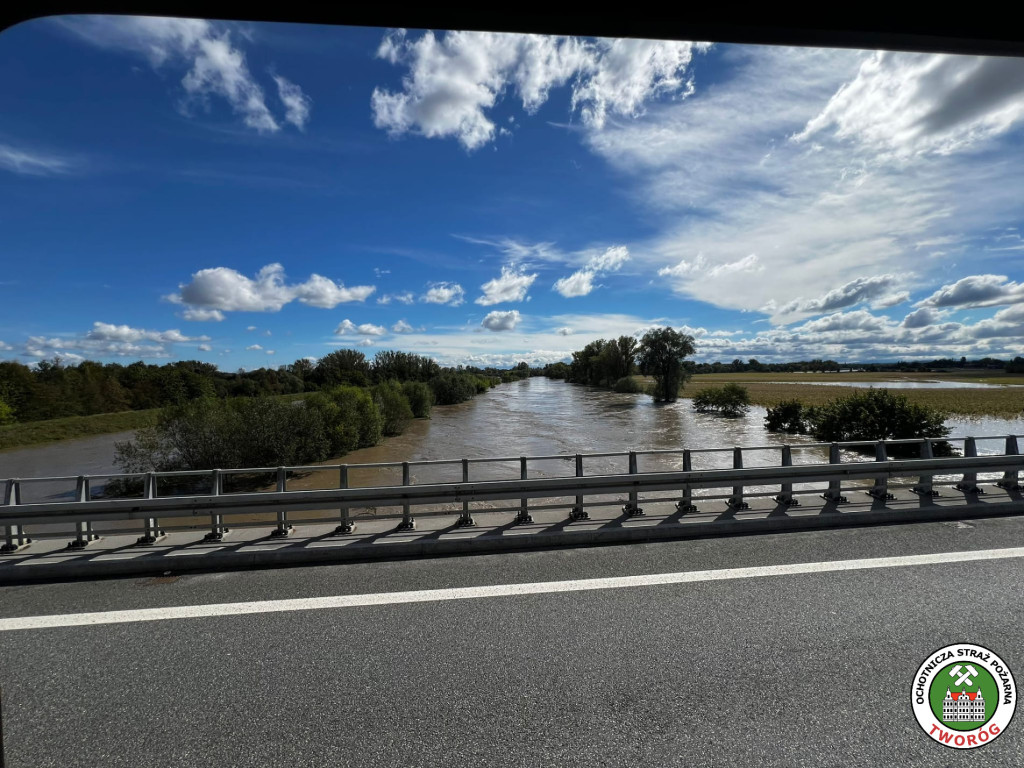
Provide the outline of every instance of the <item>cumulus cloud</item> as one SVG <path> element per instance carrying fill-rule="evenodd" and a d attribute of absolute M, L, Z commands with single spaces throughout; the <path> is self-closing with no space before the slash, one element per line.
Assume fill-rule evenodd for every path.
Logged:
<path fill-rule="evenodd" d="M 309 119 L 312 106 L 312 101 L 302 90 L 299 86 L 279 75 L 274 75 L 273 78 L 277 86 L 279 98 L 286 108 L 285 120 L 294 125 L 300 130 L 304 130 L 305 126 Z"/>
<path fill-rule="evenodd" d="M 392 64 L 408 67 L 398 92 L 376 87 L 370 100 L 376 126 L 394 135 L 414 133 L 428 137 L 454 137 L 470 151 L 492 141 L 498 130 L 488 113 L 506 93 L 514 93 L 529 114 L 545 103 L 551 90 L 569 83 L 571 90 L 571 111 L 579 113 L 585 125 L 601 129 L 609 115 L 634 116 L 642 113 L 646 102 L 666 94 L 678 97 L 689 95 L 693 87 L 687 72 L 695 46 L 688 42 L 636 40 L 585 40 L 577 38 L 481 32 L 449 31 L 439 38 L 429 31 L 411 40 L 404 29 L 385 34 L 376 55 Z"/>
<path fill-rule="evenodd" d="M 197 348 L 198 351 L 208 352 L 212 350 L 212 346 L 209 344 L 199 344 Z"/>
<path fill-rule="evenodd" d="M 1024 61 L 1011 57 L 989 57 L 940 54 L 930 55 L 876 52 L 862 63 L 856 76 L 837 91 L 820 114 L 811 119 L 795 139 L 803 142 L 831 129 L 839 139 L 847 139 L 899 156 L 929 153 L 950 154 L 1007 131 L 1024 117 Z"/>
<path fill-rule="evenodd" d="M 428 289 L 420 298 L 420 302 L 453 306 L 460 306 L 464 301 L 465 292 L 461 285 L 456 283 L 442 282 L 430 283 Z"/>
<path fill-rule="evenodd" d="M 522 301 L 526 296 L 530 288 L 538 276 L 537 274 L 527 274 L 522 269 L 509 266 L 503 266 L 499 277 L 493 279 L 482 285 L 481 289 L 484 294 L 476 299 L 475 303 L 485 306 L 501 303 Z"/>
<path fill-rule="evenodd" d="M 796 331 L 808 334 L 814 334 L 832 331 L 850 331 L 881 330 L 891 325 L 886 318 L 876 316 L 865 310 L 857 310 L 846 313 L 836 313 L 807 322 Z"/>
<path fill-rule="evenodd" d="M 573 329 L 569 327 L 561 327 L 556 330 L 558 335 L 563 336 L 573 335 Z"/>
<path fill-rule="evenodd" d="M 211 321 L 218 322 L 223 321 L 225 316 L 220 310 L 195 307 L 189 307 L 180 315 L 184 320 L 197 322 L 204 321 Z"/>
<path fill-rule="evenodd" d="M 930 307 L 923 307 L 906 315 L 901 324 L 904 328 L 912 329 L 924 327 L 938 323 L 942 317 L 942 313 Z"/>
<path fill-rule="evenodd" d="M 515 329 L 521 320 L 521 314 L 516 310 L 510 310 L 508 311 L 493 311 L 487 314 L 481 323 L 481 326 L 492 331 L 510 331 Z"/>
<path fill-rule="evenodd" d="M 402 318 L 392 325 L 391 330 L 395 333 L 409 333 L 415 330 L 412 325 L 411 325 Z"/>
<path fill-rule="evenodd" d="M 274 263 L 263 267 L 252 279 L 229 267 L 218 267 L 200 270 L 193 274 L 190 282 L 179 286 L 179 293 L 166 297 L 171 301 L 206 310 L 233 311 L 278 312 L 284 305 L 296 300 L 313 307 L 330 309 L 342 303 L 362 302 L 376 290 L 374 286 L 359 286 L 347 287 L 315 273 L 304 283 L 286 284 L 284 269 L 281 264 Z"/>
<path fill-rule="evenodd" d="M 1006 275 L 984 274 L 965 277 L 952 284 L 948 284 L 914 305 L 920 307 L 957 307 L 963 309 L 969 308 L 994 306 L 1024 302 L 1024 283 L 1011 282 Z"/>
<path fill-rule="evenodd" d="M 212 98 L 222 99 L 242 120 L 245 125 L 261 133 L 273 133 L 280 130 L 280 124 L 266 104 L 263 90 L 248 68 L 245 55 L 226 26 L 199 19 L 119 16 L 71 16 L 58 19 L 58 23 L 91 44 L 106 49 L 128 51 L 144 57 L 154 69 L 162 71 L 186 70 L 180 82 L 185 95 L 183 107 L 207 107 Z M 280 99 L 286 108 L 285 119 L 301 128 L 309 116 L 309 101 L 299 87 L 282 78 L 276 78 Z"/>
<path fill-rule="evenodd" d="M 31 151 L 6 144 L 0 143 L 0 169 L 23 175 L 43 176 L 63 174 L 69 172 L 73 166 L 67 159 L 54 155 Z"/>
<path fill-rule="evenodd" d="M 263 347 L 258 344 L 254 344 L 246 347 L 246 351 L 262 351 Z"/>
<path fill-rule="evenodd" d="M 592 256 L 588 259 L 583 268 L 566 277 L 558 279 L 553 286 L 553 290 L 568 298 L 588 295 L 594 288 L 593 280 L 601 275 L 616 271 L 631 258 L 628 249 L 624 246 L 613 246 L 606 249 L 603 253 Z"/>
<path fill-rule="evenodd" d="M 348 335 L 357 334 L 365 336 L 382 336 L 387 334 L 386 327 L 365 323 L 357 325 L 348 319 L 344 319 L 337 327 L 334 332 L 337 335 Z"/>

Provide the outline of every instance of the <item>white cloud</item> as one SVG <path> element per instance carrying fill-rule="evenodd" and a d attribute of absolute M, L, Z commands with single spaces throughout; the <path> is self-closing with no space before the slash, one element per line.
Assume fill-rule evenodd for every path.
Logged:
<path fill-rule="evenodd" d="M 428 303 L 455 306 L 461 305 L 464 301 L 465 292 L 460 284 L 445 282 L 430 283 L 427 292 L 420 297 L 420 301 Z"/>
<path fill-rule="evenodd" d="M 98 341 L 132 342 L 147 341 L 162 343 L 177 343 L 195 341 L 207 341 L 209 337 L 203 336 L 192 337 L 186 336 L 176 329 L 164 331 L 152 331 L 136 328 L 126 325 L 115 325 L 102 322 L 95 322 L 92 329 L 86 335 L 86 339 Z"/>
<path fill-rule="evenodd" d="M 246 330 L 249 332 L 253 332 L 257 330 L 257 326 L 252 325 L 248 326 L 247 326 Z"/>
<path fill-rule="evenodd" d="M 0 143 L 0 169 L 24 175 L 44 176 L 61 174 L 69 172 L 72 166 L 69 161 L 58 156 L 20 149 L 7 144 Z"/>
<path fill-rule="evenodd" d="M 657 275 L 665 277 L 698 277 L 715 278 L 742 272 L 758 272 L 764 269 L 756 254 L 750 254 L 737 261 L 712 264 L 706 259 L 704 255 L 699 253 L 696 258 L 690 261 L 683 259 L 676 264 L 659 269 Z"/>
<path fill-rule="evenodd" d="M 377 303 L 387 305 L 394 301 L 402 304 L 409 305 L 415 303 L 415 297 L 413 293 L 409 292 L 402 292 L 404 293 L 392 294 L 387 294 L 382 296 L 377 299 Z M 389 270 L 383 270 L 385 274 L 389 272 Z"/>
<path fill-rule="evenodd" d="M 573 273 L 567 277 L 557 279 L 552 288 L 566 298 L 585 296 L 592 292 L 594 287 L 593 282 L 595 275 L 593 271 L 585 269 Z"/>
<path fill-rule="evenodd" d="M 208 352 L 212 350 L 212 345 L 203 343 L 205 344 L 199 344 L 197 348 L 198 351 Z"/>
<path fill-rule="evenodd" d="M 799 142 L 811 139 L 828 130 L 834 130 L 835 137 L 855 141 L 876 150 L 902 157 L 932 152 L 943 154 L 959 151 L 1005 132 L 1024 117 L 1024 61 L 1011 57 L 988 57 L 939 54 L 931 55 L 877 52 L 863 61 L 856 76 L 837 91 L 820 114 L 816 115 L 796 137 Z"/>
<path fill-rule="evenodd" d="M 510 266 L 502 266 L 500 276 L 489 281 L 481 286 L 484 295 L 476 299 L 475 303 L 485 306 L 501 303 L 522 301 L 526 296 L 531 286 L 538 276 L 537 274 L 526 274 L 523 270 Z"/>
<path fill-rule="evenodd" d="M 374 346 L 376 342 L 369 338 L 364 338 L 357 343 L 357 346 L 365 347 Z"/>
<path fill-rule="evenodd" d="M 191 307 L 185 310 L 180 316 L 185 320 L 198 322 L 205 321 L 213 321 L 218 322 L 223 321 L 225 316 L 220 310 Z"/>
<path fill-rule="evenodd" d="M 391 330 L 395 333 L 409 333 L 414 331 L 414 328 L 402 318 L 392 325 Z"/>
<path fill-rule="evenodd" d="M 561 336 L 568 336 L 573 334 L 573 329 L 569 327 L 564 327 L 564 326 L 557 329 L 556 333 Z"/>
<path fill-rule="evenodd" d="M 930 307 L 923 307 L 906 315 L 901 324 L 904 328 L 912 329 L 924 327 L 936 324 L 941 320 L 942 313 Z"/>
<path fill-rule="evenodd" d="M 983 274 L 965 277 L 952 284 L 947 284 L 928 297 L 916 303 L 917 307 L 953 307 L 966 308 L 994 306 L 1024 302 L 1024 283 L 1011 282 L 1006 275 Z"/>
<path fill-rule="evenodd" d="M 205 309 L 229 311 L 277 312 L 286 304 L 295 300 L 314 307 L 330 309 L 341 303 L 362 302 L 375 291 L 375 286 L 359 286 L 347 287 L 315 273 L 304 283 L 286 285 L 283 265 L 275 263 L 263 267 L 253 279 L 227 267 L 218 267 L 200 270 L 193 274 L 190 283 L 179 285 L 180 293 L 166 297 L 171 301 Z"/>
<path fill-rule="evenodd" d="M 10 345 L 1 340 L 0 341 L 0 351 L 8 351 L 13 349 L 14 348 Z"/>
<path fill-rule="evenodd" d="M 265 353 L 268 355 L 274 355 L 276 354 L 275 350 L 265 350 Z"/>
<path fill-rule="evenodd" d="M 212 97 L 223 99 L 247 126 L 261 133 L 272 133 L 280 130 L 280 125 L 266 104 L 263 90 L 248 69 L 244 52 L 238 47 L 226 26 L 198 19 L 118 16 L 69 16 L 58 19 L 57 23 L 92 44 L 102 48 L 129 51 L 145 57 L 154 70 L 186 69 L 181 84 L 185 94 L 184 107 L 207 107 Z M 285 119 L 301 128 L 308 118 L 309 102 L 300 89 L 283 78 L 276 78 L 281 100 L 286 109 Z"/>
<path fill-rule="evenodd" d="M 309 119 L 312 104 L 312 100 L 305 94 L 299 86 L 279 75 L 272 76 L 278 88 L 278 96 L 286 108 L 285 119 L 303 131 Z"/>
<path fill-rule="evenodd" d="M 630 259 L 629 250 L 624 246 L 613 246 L 608 248 L 603 252 L 590 257 L 583 268 L 566 277 L 558 279 L 553 286 L 553 290 L 568 298 L 588 295 L 595 287 L 593 282 L 596 277 L 619 270 L 624 263 Z"/>
<path fill-rule="evenodd" d="M 905 292 L 895 293 L 893 287 L 901 281 L 895 274 L 884 274 L 870 277 L 858 277 L 816 299 L 797 298 L 780 309 L 779 314 L 821 314 L 868 302 L 877 308 L 893 306 L 909 299 L 909 294 Z"/>
<path fill-rule="evenodd" d="M 550 90 L 571 83 L 571 110 L 579 112 L 585 125 L 601 129 L 609 115 L 634 116 L 641 114 L 646 102 L 662 95 L 685 96 L 693 89 L 686 73 L 695 45 L 687 42 L 632 40 L 584 40 L 576 38 L 480 32 L 449 31 L 439 38 L 429 31 L 412 41 L 403 29 L 387 33 L 377 51 L 378 58 L 409 67 L 398 92 L 376 87 L 371 100 L 375 125 L 395 135 L 412 132 L 428 137 L 456 137 L 468 150 L 476 149 L 492 140 L 498 131 L 487 114 L 506 92 L 515 92 L 527 113 L 533 113 L 547 101 Z"/>
<path fill-rule="evenodd" d="M 348 335 L 357 334 L 365 336 L 382 336 L 387 334 L 387 330 L 384 326 L 379 326 L 368 323 L 357 325 L 348 319 L 344 319 L 337 327 L 334 332 L 337 335 Z"/>
<path fill-rule="evenodd" d="M 254 344 L 246 347 L 246 351 L 262 351 L 263 347 L 258 344 Z"/>
<path fill-rule="evenodd" d="M 521 314 L 516 310 L 508 311 L 492 311 L 481 321 L 481 326 L 492 331 L 510 331 L 515 329 L 521 320 Z"/>

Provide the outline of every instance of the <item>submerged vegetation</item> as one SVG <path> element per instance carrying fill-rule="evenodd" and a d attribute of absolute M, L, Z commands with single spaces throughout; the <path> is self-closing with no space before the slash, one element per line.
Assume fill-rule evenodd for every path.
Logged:
<path fill-rule="evenodd" d="M 729 417 L 737 417 L 745 414 L 749 407 L 750 401 L 747 389 L 733 382 L 722 387 L 701 389 L 693 396 L 693 406 L 697 411 L 711 413 Z"/>
<path fill-rule="evenodd" d="M 768 430 L 812 435 L 818 440 L 832 442 L 921 438 L 935 438 L 940 440 L 933 444 L 933 453 L 938 456 L 953 454 L 952 446 L 940 438 L 948 437 L 950 430 L 944 423 L 947 416 L 943 411 L 912 403 L 905 396 L 883 389 L 870 388 L 819 406 L 805 406 L 797 401 L 788 401 L 768 409 L 764 424 Z M 891 454 L 916 454 L 918 449 L 914 447 L 908 450 L 894 445 Z"/>

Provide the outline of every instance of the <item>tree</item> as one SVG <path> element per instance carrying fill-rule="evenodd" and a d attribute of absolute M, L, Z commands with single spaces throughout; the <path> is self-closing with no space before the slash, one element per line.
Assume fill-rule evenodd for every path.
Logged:
<path fill-rule="evenodd" d="M 655 401 L 670 402 L 677 400 L 680 387 L 684 384 L 688 376 L 683 364 L 684 359 L 695 352 L 694 340 L 692 336 L 678 332 L 669 327 L 650 329 L 640 341 L 638 360 L 642 374 L 654 376 L 655 380 L 653 395 Z"/>
<path fill-rule="evenodd" d="M 731 383 L 719 388 L 709 388 L 703 389 L 696 393 L 693 399 L 694 408 L 701 412 L 713 412 L 724 416 L 735 417 L 742 415 L 747 411 L 750 402 L 747 389 L 735 383 Z"/>

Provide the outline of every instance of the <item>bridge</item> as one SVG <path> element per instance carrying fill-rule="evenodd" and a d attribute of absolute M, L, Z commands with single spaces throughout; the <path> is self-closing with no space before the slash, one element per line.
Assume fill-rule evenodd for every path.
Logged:
<path fill-rule="evenodd" d="M 765 446 L 719 451 L 526 457 L 432 463 L 270 469 L 240 477 L 227 470 L 190 477 L 160 474 L 120 479 L 119 499 L 96 478 L 6 481 L 1 521 L 13 550 L 1 558 L 9 584 L 0 587 L 0 689 L 7 766 L 526 765 L 935 766 L 951 755 L 919 729 L 910 707 L 914 671 L 936 648 L 962 640 L 987 645 L 1007 660 L 1019 681 L 1024 662 L 1018 595 L 1024 593 L 1024 533 L 1016 436 L 957 441 L 961 456 L 939 457 L 930 443 Z M 970 756 L 980 766 L 1019 766 L 1024 730 L 1014 721 L 1001 737 Z M 80 577 L 139 562 L 132 577 L 96 580 Z M 269 564 L 277 551 L 293 568 L 237 568 L 239 563 Z M 338 484 L 353 487 L 307 489 L 316 471 Z M 408 557 L 454 551 L 459 557 Z"/>

